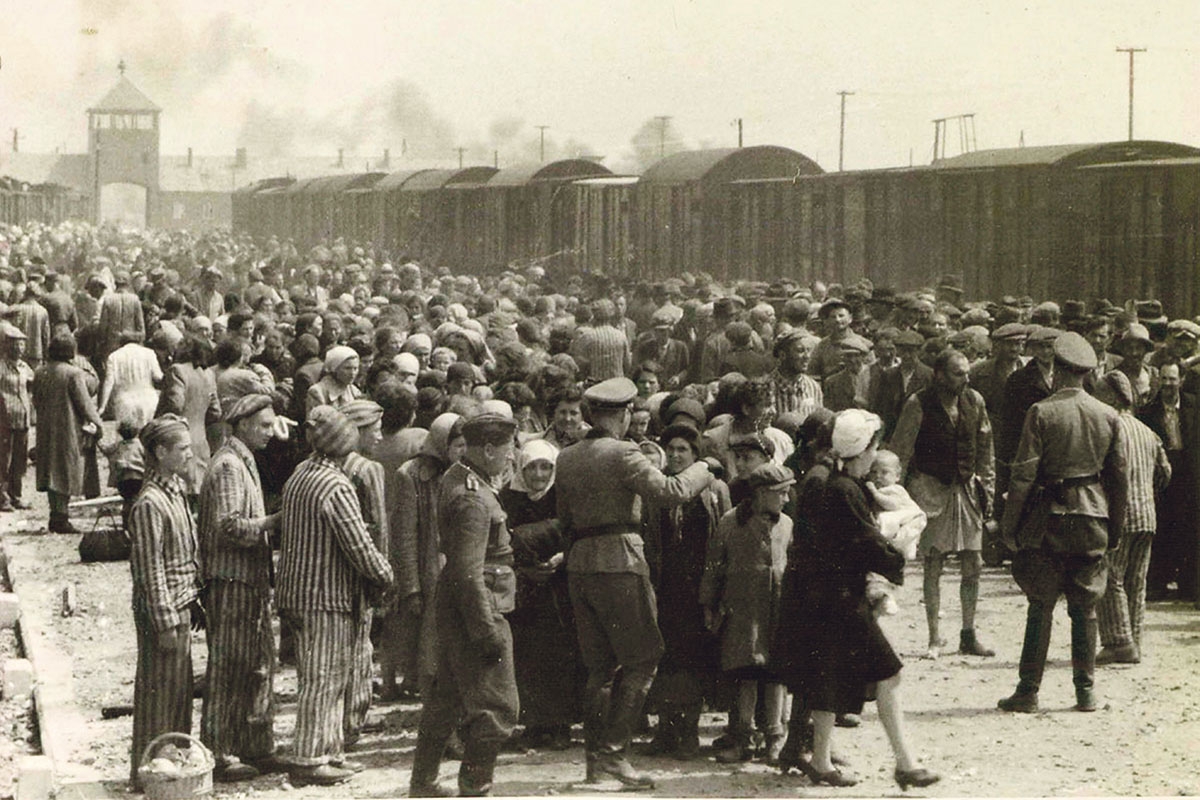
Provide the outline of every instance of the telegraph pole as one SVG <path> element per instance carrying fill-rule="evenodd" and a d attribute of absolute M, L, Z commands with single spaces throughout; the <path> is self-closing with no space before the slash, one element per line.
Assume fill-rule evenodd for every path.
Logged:
<path fill-rule="evenodd" d="M 459 169 L 463 169 L 463 157 L 466 147 L 459 147 L 455 148 L 458 154 L 458 163 Z"/>
<path fill-rule="evenodd" d="M 672 118 L 671 116 L 661 115 L 655 117 L 660 123 L 660 158 L 664 157 L 665 153 L 665 135 L 668 121 Z"/>
<path fill-rule="evenodd" d="M 1128 138 L 1131 142 L 1134 137 L 1133 129 L 1134 111 L 1134 59 L 1136 53 L 1146 52 L 1147 48 L 1124 47 L 1126 48 L 1117 47 L 1115 52 L 1123 52 L 1128 53 L 1129 61 L 1129 88 L 1128 111 Z"/>
<path fill-rule="evenodd" d="M 738 133 L 737 146 L 739 149 L 743 147 L 743 118 L 737 118 L 736 122 Z"/>
<path fill-rule="evenodd" d="M 540 136 L 540 161 L 544 163 L 545 159 L 545 130 L 550 126 L 546 125 L 538 125 L 534 127 L 539 128 Z"/>
<path fill-rule="evenodd" d="M 844 90 L 836 92 L 840 97 L 840 122 L 839 145 L 839 153 L 838 172 L 843 171 L 844 142 L 846 97 L 856 93 Z"/>

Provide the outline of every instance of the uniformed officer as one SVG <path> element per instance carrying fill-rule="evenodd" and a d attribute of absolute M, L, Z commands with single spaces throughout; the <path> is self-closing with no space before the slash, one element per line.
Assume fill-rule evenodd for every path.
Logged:
<path fill-rule="evenodd" d="M 462 461 L 450 467 L 442 479 L 438 500 L 441 547 L 446 559 L 436 590 L 438 637 L 438 672 L 422 714 L 410 783 L 410 796 L 447 796 L 437 782 L 439 765 L 448 740 L 456 728 L 462 732 L 464 752 L 458 779 L 460 796 L 482 796 L 491 791 L 497 753 L 518 722 L 519 703 L 513 663 L 511 630 L 504 615 L 514 609 L 516 585 L 510 537 L 493 481 L 504 472 L 511 456 L 516 426 L 514 419 L 497 413 L 483 413 L 468 420 L 462 429 L 468 452 Z"/>
<path fill-rule="evenodd" d="M 631 406 L 637 386 L 627 378 L 613 378 L 592 386 L 585 394 L 594 426 L 584 439 L 561 452 L 557 463 L 558 517 L 572 543 L 567 558 L 570 591 L 582 658 L 589 674 L 585 694 L 585 738 L 589 782 L 606 773 L 629 786 L 648 788 L 654 785 L 648 776 L 635 772 L 624 754 L 665 647 L 657 623 L 656 603 L 640 534 L 642 499 L 664 506 L 683 503 L 699 494 L 713 480 L 704 461 L 668 478 L 632 442 L 623 440 L 631 419 Z M 619 670 L 621 682 L 613 688 Z"/>
<path fill-rule="evenodd" d="M 1014 550 L 1013 575 L 1029 602 L 1017 690 L 998 704 L 1002 710 L 1029 713 L 1037 710 L 1039 690 L 1050 639 L 1053 610 L 1059 595 L 1066 596 L 1071 625 L 1071 648 L 1077 711 L 1095 711 L 1093 680 L 1098 632 L 1096 604 L 1106 589 L 1105 551 L 1117 547 L 1125 514 L 1127 490 L 1122 431 L 1116 411 L 1083 391 L 1084 378 L 1098 365 L 1095 351 L 1081 335 L 1068 331 L 1054 340 L 1054 394 L 1030 407 L 1012 466 L 1009 499 L 1002 520 L 1002 535 Z"/>

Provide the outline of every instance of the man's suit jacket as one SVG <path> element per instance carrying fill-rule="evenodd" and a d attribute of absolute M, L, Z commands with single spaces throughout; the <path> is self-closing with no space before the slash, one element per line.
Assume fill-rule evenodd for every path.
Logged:
<path fill-rule="evenodd" d="M 1033 404 L 1049 397 L 1053 392 L 1053 388 L 1046 383 L 1036 361 L 1032 360 L 1010 375 L 1005 383 L 1004 390 L 1004 401 L 1000 410 L 999 423 L 995 431 L 996 457 L 998 461 L 1008 464 L 1014 458 L 1020 439 L 1026 414 Z"/>
<path fill-rule="evenodd" d="M 919 361 L 905 386 L 901 366 L 880 370 L 877 382 L 873 381 L 872 391 L 869 403 L 872 411 L 880 416 L 883 422 L 883 436 L 885 441 L 889 439 L 902 410 L 904 404 L 908 397 L 932 385 L 933 379 L 933 369 Z"/>

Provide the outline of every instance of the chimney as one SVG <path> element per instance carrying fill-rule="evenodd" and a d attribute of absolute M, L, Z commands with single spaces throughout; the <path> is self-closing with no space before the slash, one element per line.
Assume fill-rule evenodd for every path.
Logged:
<path fill-rule="evenodd" d="M 386 147 L 383 151 L 383 158 L 381 163 L 381 167 L 385 169 L 390 168 L 390 149 Z"/>
<path fill-rule="evenodd" d="M 336 167 L 340 168 L 344 167 L 344 148 L 338 148 L 338 155 Z"/>
<path fill-rule="evenodd" d="M 244 169 L 247 165 L 247 149 L 244 147 L 238 147 L 235 152 L 235 167 L 239 169 Z"/>
<path fill-rule="evenodd" d="M 193 165 L 193 151 L 192 147 L 187 147 L 187 167 L 192 169 Z"/>

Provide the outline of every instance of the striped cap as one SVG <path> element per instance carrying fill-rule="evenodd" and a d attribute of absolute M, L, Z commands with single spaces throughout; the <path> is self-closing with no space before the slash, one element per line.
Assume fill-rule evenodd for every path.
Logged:
<path fill-rule="evenodd" d="M 337 458 L 347 455 L 356 448 L 359 438 L 358 429 L 345 414 L 331 406 L 323 405 L 315 407 L 308 416 L 308 441 L 315 451 L 322 455 Z"/>

